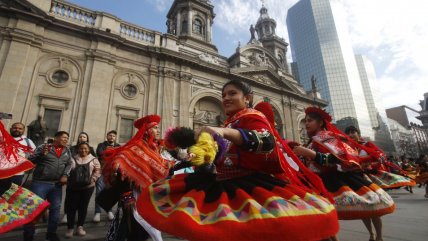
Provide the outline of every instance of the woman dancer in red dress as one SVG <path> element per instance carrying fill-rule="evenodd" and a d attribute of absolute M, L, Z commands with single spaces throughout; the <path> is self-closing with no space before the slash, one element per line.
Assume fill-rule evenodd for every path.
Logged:
<path fill-rule="evenodd" d="M 338 213 L 339 219 L 347 220 L 373 218 L 380 221 L 380 216 L 391 213 L 395 210 L 395 205 L 391 197 L 381 188 L 366 178 L 364 176 L 362 165 L 373 162 L 377 162 L 380 157 L 378 153 L 354 141 L 331 124 L 331 116 L 322 109 L 314 107 L 310 107 L 305 110 L 306 114 L 305 124 L 307 133 L 311 138 L 310 142 L 307 147 L 299 146 L 294 147 L 293 151 L 298 155 L 303 157 L 306 161 L 308 166 L 315 172 L 319 174 L 329 192 L 334 196 L 335 204 Z M 382 241 L 382 229 L 381 222 L 375 222 L 376 238 L 371 232 L 370 240 Z M 367 154 L 365 157 L 359 156 L 358 150 L 364 150 Z"/>
<path fill-rule="evenodd" d="M 319 190 L 311 189 L 304 185 L 299 185 L 291 175 L 287 181 L 273 176 L 284 174 L 289 168 L 276 142 L 270 124 L 262 113 L 251 108 L 252 100 L 252 91 L 248 85 L 239 81 L 230 81 L 223 86 L 222 94 L 224 111 L 228 117 L 225 124 L 225 128 L 207 127 L 202 128 L 202 133 L 207 132 L 215 136 L 220 136 L 227 140 L 226 154 L 214 162 L 215 167 L 214 172 L 202 171 L 214 169 L 205 169 L 189 174 L 180 174 L 153 184 L 143 190 L 137 201 L 137 209 L 142 217 L 157 229 L 188 240 L 208 241 L 275 240 L 304 241 L 325 239 L 335 235 L 338 231 L 338 223 L 336 213 L 329 200 L 320 195 Z"/>

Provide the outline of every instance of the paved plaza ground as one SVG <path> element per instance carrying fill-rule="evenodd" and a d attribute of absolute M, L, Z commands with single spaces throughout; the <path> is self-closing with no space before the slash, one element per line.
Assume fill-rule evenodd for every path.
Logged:
<path fill-rule="evenodd" d="M 394 198 L 397 208 L 394 213 L 383 218 L 384 230 L 384 241 L 428 241 L 428 199 L 424 197 L 424 188 L 414 188 L 414 195 L 403 189 L 389 191 L 390 195 Z M 363 224 L 359 219 L 354 221 L 340 221 L 341 229 L 339 235 L 340 241 L 366 241 L 370 238 Z M 84 226 L 88 234 L 84 237 L 74 237 L 69 241 L 99 241 L 103 240 L 109 223 L 106 219 L 106 215 L 103 216 L 104 220 L 98 224 L 94 224 L 90 222 L 94 208 L 93 200 L 89 207 L 88 223 Z M 22 241 L 22 230 L 16 230 L 2 235 L 0 235 L 0 241 Z M 46 224 L 38 224 L 38 232 L 35 241 L 44 241 L 46 229 Z M 183 240 L 164 233 L 164 241 L 183 241 Z M 63 241 L 68 240 L 63 237 L 66 229 L 66 225 L 61 225 L 58 231 Z"/>

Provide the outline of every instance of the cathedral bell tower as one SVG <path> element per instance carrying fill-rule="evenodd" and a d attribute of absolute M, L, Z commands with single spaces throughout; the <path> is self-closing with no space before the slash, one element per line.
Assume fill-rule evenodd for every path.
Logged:
<path fill-rule="evenodd" d="M 167 15 L 167 33 L 168 33 L 177 37 L 181 43 L 190 45 L 193 47 L 202 51 L 214 52 L 218 53 L 216 46 L 212 44 L 212 26 L 215 15 L 213 9 L 214 7 L 209 0 L 174 0 L 174 1 Z"/>
<path fill-rule="evenodd" d="M 262 3 L 262 7 L 260 10 L 260 15 L 256 24 L 255 27 L 258 36 L 258 40 L 262 43 L 263 47 L 269 50 L 278 60 L 286 71 L 289 72 L 286 56 L 288 44 L 284 39 L 277 36 L 275 32 L 276 30 L 276 21 L 268 16 L 268 9 Z"/>

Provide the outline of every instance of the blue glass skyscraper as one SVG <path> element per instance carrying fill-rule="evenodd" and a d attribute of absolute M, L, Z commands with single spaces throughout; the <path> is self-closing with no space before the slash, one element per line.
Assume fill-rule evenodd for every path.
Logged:
<path fill-rule="evenodd" d="M 293 61 L 293 69 L 300 82 L 307 91 L 311 90 L 311 76 L 315 76 L 317 83 L 317 89 L 321 93 L 321 97 L 330 103 L 326 110 L 333 116 L 335 123 L 340 127 L 344 127 L 352 124 L 358 126 L 363 136 L 373 139 L 373 133 L 366 102 L 347 28 L 343 9 L 338 1 L 322 0 L 301 0 L 289 9 L 287 17 L 287 24 Z"/>

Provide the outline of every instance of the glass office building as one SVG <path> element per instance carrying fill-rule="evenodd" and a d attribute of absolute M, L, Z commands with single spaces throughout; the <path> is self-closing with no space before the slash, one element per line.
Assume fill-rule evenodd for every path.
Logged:
<path fill-rule="evenodd" d="M 385 109 L 383 105 L 380 89 L 377 83 L 376 79 L 376 75 L 374 67 L 371 61 L 366 57 L 362 55 L 355 55 L 355 57 L 365 97 L 369 114 L 371 125 L 374 131 L 374 142 L 383 150 L 388 153 L 394 152 L 395 150 L 393 143 Z"/>
<path fill-rule="evenodd" d="M 323 98 L 330 103 L 327 110 L 333 117 L 340 129 L 350 124 L 357 124 L 363 136 L 373 139 L 374 135 L 358 70 L 347 28 L 344 12 L 338 0 L 301 0 L 288 10 L 287 23 L 290 41 L 290 46 L 294 63 L 298 73 L 298 79 L 308 92 L 312 87 L 311 82 L 311 75 L 315 76 L 317 83 L 317 88 Z"/>

